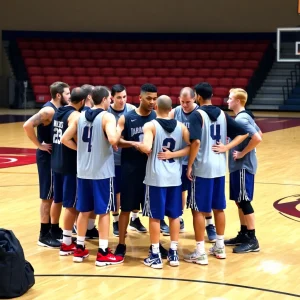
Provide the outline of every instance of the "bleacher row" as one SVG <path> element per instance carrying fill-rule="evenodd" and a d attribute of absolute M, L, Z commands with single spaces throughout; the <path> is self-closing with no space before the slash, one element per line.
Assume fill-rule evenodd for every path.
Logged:
<path fill-rule="evenodd" d="M 232 87 L 240 87 L 245 88 L 258 65 L 268 45 L 267 41 L 243 42 L 212 42 L 208 43 L 180 41 L 175 43 L 174 41 L 142 41 L 138 42 L 128 41 L 87 41 L 81 42 L 77 40 L 64 41 L 46 40 L 20 40 L 18 43 L 37 102 L 44 102 L 49 100 L 49 85 L 55 81 L 60 80 L 66 82 L 72 87 L 88 83 L 95 85 L 105 85 L 110 87 L 114 84 L 121 83 L 127 87 L 128 97 L 128 102 L 138 103 L 139 86 L 146 82 L 150 82 L 158 86 L 158 93 L 171 95 L 174 104 L 177 104 L 180 89 L 185 86 L 192 86 L 201 81 L 208 81 L 214 86 L 213 104 L 218 105 L 223 105 L 224 97 L 228 97 L 228 90 Z"/>

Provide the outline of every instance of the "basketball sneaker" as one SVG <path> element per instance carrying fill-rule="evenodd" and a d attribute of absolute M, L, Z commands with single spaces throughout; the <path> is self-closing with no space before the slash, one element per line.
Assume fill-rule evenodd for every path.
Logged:
<path fill-rule="evenodd" d="M 147 266 L 151 267 L 155 269 L 161 269 L 163 268 L 163 264 L 162 260 L 161 255 L 160 253 L 154 254 L 151 250 L 151 252 L 147 258 L 145 259 L 144 260 L 144 264 Z"/>
<path fill-rule="evenodd" d="M 63 243 L 62 243 L 60 247 L 60 250 L 59 255 L 62 256 L 67 256 L 73 254 L 76 249 L 76 244 L 74 243 L 69 244 L 71 245 L 67 245 Z"/>
<path fill-rule="evenodd" d="M 37 244 L 40 246 L 50 248 L 60 248 L 61 242 L 60 242 L 55 238 L 52 235 L 50 231 L 45 235 L 40 234 L 39 239 Z"/>
<path fill-rule="evenodd" d="M 255 236 L 254 238 L 248 239 L 248 241 L 241 244 L 240 245 L 233 248 L 233 253 L 244 253 L 255 252 L 259 252 L 260 250 L 259 243 Z"/>
<path fill-rule="evenodd" d="M 74 250 L 73 262 L 77 262 L 79 263 L 83 262 L 84 258 L 87 258 L 89 256 L 89 252 L 85 247 L 81 245 L 77 245 L 75 251 Z"/>
<path fill-rule="evenodd" d="M 180 219 L 180 233 L 181 233 L 185 232 L 184 221 L 183 219 Z"/>
<path fill-rule="evenodd" d="M 96 260 L 95 265 L 100 267 L 108 265 L 113 265 L 122 263 L 124 261 L 124 257 L 113 254 L 110 248 L 108 248 L 104 251 L 100 248 L 99 247 Z"/>
<path fill-rule="evenodd" d="M 223 243 L 227 246 L 232 246 L 239 245 L 248 241 L 249 239 L 249 238 L 247 234 L 248 233 L 244 233 L 240 231 L 239 231 L 236 237 L 223 241 L 225 242 Z"/>
<path fill-rule="evenodd" d="M 221 259 L 225 259 L 226 257 L 225 247 L 220 248 L 216 246 L 216 244 L 214 244 L 214 246 L 209 249 L 209 254 L 214 255 L 216 258 Z"/>
<path fill-rule="evenodd" d="M 114 256 L 120 256 L 124 258 L 126 253 L 126 245 L 124 244 L 118 244 L 114 254 L 116 255 Z"/>
<path fill-rule="evenodd" d="M 194 252 L 186 255 L 184 255 L 184 261 L 192 263 L 194 263 L 202 265 L 208 265 L 208 258 L 206 253 L 201 253 L 203 254 L 198 253 L 196 249 Z"/>
<path fill-rule="evenodd" d="M 161 256 L 162 259 L 167 259 L 168 255 L 168 250 L 163 247 L 161 243 L 159 245 L 159 249 Z M 150 244 L 149 251 L 149 255 L 150 255 L 152 251 L 152 247 Z"/>
<path fill-rule="evenodd" d="M 164 220 L 160 220 L 160 232 L 163 233 L 164 236 L 170 236 L 170 232 L 169 227 L 165 222 Z"/>
<path fill-rule="evenodd" d="M 169 262 L 170 266 L 179 266 L 179 259 L 178 252 L 175 250 L 169 249 L 167 259 Z"/>
<path fill-rule="evenodd" d="M 113 235 L 117 237 L 119 237 L 119 222 L 117 221 L 115 222 L 113 222 Z"/>
<path fill-rule="evenodd" d="M 129 228 L 132 230 L 136 231 L 140 233 L 146 233 L 147 231 L 147 230 L 142 224 L 139 217 L 134 220 L 133 221 L 131 217 L 130 221 Z"/>
<path fill-rule="evenodd" d="M 51 228 L 50 230 L 52 237 L 56 239 L 60 242 L 62 242 L 63 236 L 63 230 L 60 228 L 59 228 L 55 230 L 54 230 Z"/>
<path fill-rule="evenodd" d="M 216 230 L 214 225 L 212 224 L 208 224 L 210 225 L 206 226 L 206 231 L 209 242 L 215 242 L 216 240 Z"/>
<path fill-rule="evenodd" d="M 87 229 L 86 234 L 86 239 L 92 239 L 97 238 L 95 239 L 99 238 L 98 228 L 97 230 L 96 226 L 95 226 L 91 229 Z"/>

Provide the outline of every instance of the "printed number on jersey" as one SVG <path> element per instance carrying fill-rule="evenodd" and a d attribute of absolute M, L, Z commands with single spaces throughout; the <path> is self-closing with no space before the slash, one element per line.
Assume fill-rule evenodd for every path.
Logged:
<path fill-rule="evenodd" d="M 210 134 L 211 138 L 217 142 L 219 142 L 221 139 L 221 126 L 218 124 L 212 124 L 210 127 Z"/>
<path fill-rule="evenodd" d="M 62 130 L 62 129 L 54 127 L 53 132 L 53 143 L 56 144 L 61 144 Z"/>
<path fill-rule="evenodd" d="M 89 127 L 90 126 L 85 126 L 83 130 L 82 141 L 86 143 L 88 143 L 88 152 L 91 152 L 92 146 L 91 142 L 92 140 L 93 126 Z"/>
<path fill-rule="evenodd" d="M 162 145 L 163 147 L 168 149 L 169 151 L 173 152 L 175 148 L 176 142 L 173 138 L 167 138 L 163 140 L 163 145 Z M 172 158 L 167 160 L 170 163 L 172 163 L 176 161 Z M 164 150 L 163 150 L 164 152 L 166 151 Z M 164 161 L 166 161 L 165 159 Z"/>

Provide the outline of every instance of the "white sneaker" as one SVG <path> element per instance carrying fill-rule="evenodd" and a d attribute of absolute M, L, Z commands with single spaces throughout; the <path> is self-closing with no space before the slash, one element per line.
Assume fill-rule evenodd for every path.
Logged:
<path fill-rule="evenodd" d="M 192 263 L 194 263 L 202 265 L 208 265 L 208 258 L 206 253 L 201 254 L 197 252 L 197 250 L 193 251 L 195 252 L 185 255 L 184 256 L 184 261 Z"/>
<path fill-rule="evenodd" d="M 217 247 L 215 243 L 213 247 L 209 249 L 209 253 L 212 255 L 216 256 L 216 258 L 221 259 L 225 259 L 226 257 L 225 246 L 224 246 L 221 248 Z"/>

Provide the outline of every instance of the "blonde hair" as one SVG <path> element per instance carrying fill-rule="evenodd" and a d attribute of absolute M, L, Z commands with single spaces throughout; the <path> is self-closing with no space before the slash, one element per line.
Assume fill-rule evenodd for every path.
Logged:
<path fill-rule="evenodd" d="M 239 99 L 242 105 L 245 106 L 245 105 L 247 101 L 248 96 L 247 92 L 243 89 L 239 88 L 234 88 L 230 90 L 230 93 L 233 93 L 235 97 L 235 98 Z"/>

